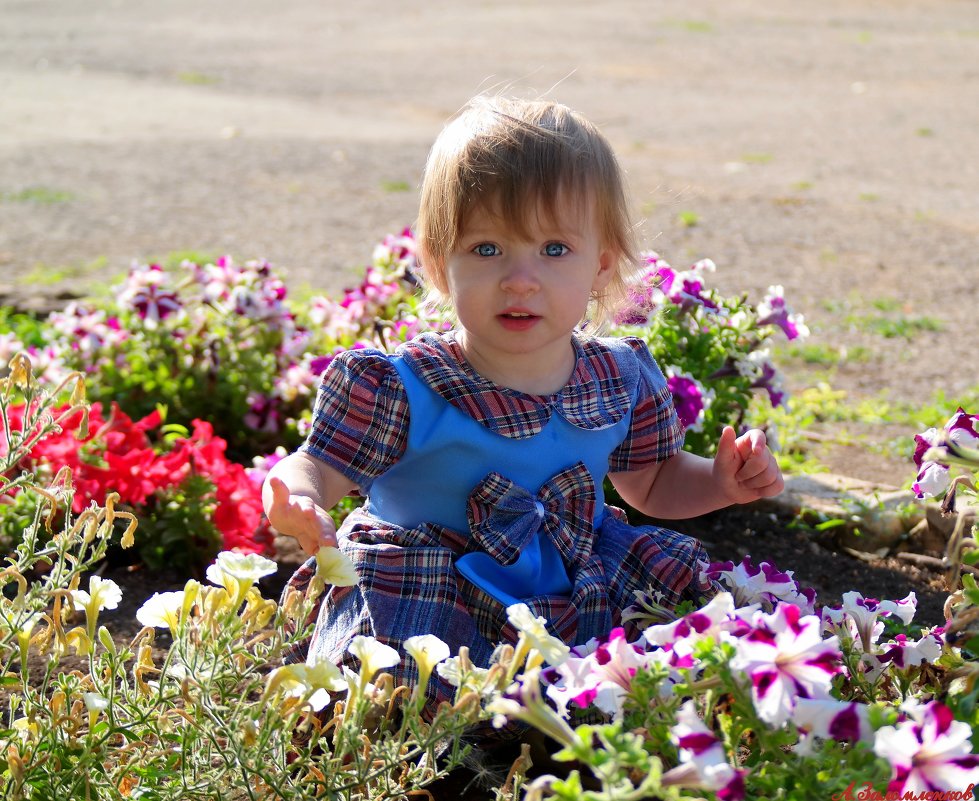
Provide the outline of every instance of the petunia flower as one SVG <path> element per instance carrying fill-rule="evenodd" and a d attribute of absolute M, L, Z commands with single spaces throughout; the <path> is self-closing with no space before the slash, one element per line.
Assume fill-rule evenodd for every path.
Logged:
<path fill-rule="evenodd" d="M 614 628 L 607 638 L 598 642 L 585 656 L 570 656 L 562 663 L 545 674 L 550 683 L 545 692 L 564 714 L 570 702 L 582 708 L 592 705 L 619 720 L 623 713 L 624 702 L 631 688 L 633 678 L 640 669 L 651 667 L 654 663 L 663 664 L 669 655 L 661 649 L 651 652 L 637 644 L 627 642 L 623 628 Z"/>
<path fill-rule="evenodd" d="M 914 641 L 903 634 L 897 635 L 893 640 L 878 646 L 874 653 L 866 655 L 865 660 L 869 666 L 866 675 L 869 680 L 874 681 L 889 667 L 899 671 L 905 671 L 923 664 L 934 664 L 943 654 L 943 641 L 940 634 L 933 631 Z"/>
<path fill-rule="evenodd" d="M 418 678 L 415 690 L 415 695 L 422 698 L 432 672 L 438 664 L 450 657 L 450 650 L 448 645 L 434 634 L 416 635 L 404 640 L 403 647 L 406 653 L 413 658 L 418 668 Z"/>
<path fill-rule="evenodd" d="M 883 624 L 878 618 L 893 616 L 900 620 L 906 625 L 910 623 L 914 616 L 917 604 L 916 594 L 912 591 L 902 600 L 894 601 L 865 598 L 857 591 L 849 591 L 842 596 L 843 602 L 841 606 L 823 608 L 822 613 L 824 629 L 850 635 L 854 640 L 859 639 L 860 646 L 865 653 L 872 653 L 876 642 L 883 630 Z"/>
<path fill-rule="evenodd" d="M 185 597 L 185 591 L 156 592 L 142 604 L 136 613 L 136 618 L 141 625 L 157 628 L 168 628 L 173 636 L 176 636 Z"/>
<path fill-rule="evenodd" d="M 232 597 L 244 597 L 245 592 L 260 578 L 273 574 L 278 570 L 278 565 L 273 561 L 255 553 L 246 554 L 230 551 L 221 551 L 213 562 L 205 571 L 206 578 L 214 584 L 225 588 Z"/>
<path fill-rule="evenodd" d="M 974 782 L 979 774 L 979 755 L 973 754 L 971 744 L 972 728 L 966 723 L 954 720 L 951 710 L 940 702 L 934 701 L 924 706 L 910 710 L 912 718 L 892 726 L 884 726 L 875 733 L 874 751 L 892 766 L 892 779 L 887 788 L 888 793 L 921 794 L 938 791 L 961 791 Z"/>
<path fill-rule="evenodd" d="M 371 679 L 378 672 L 386 668 L 393 667 L 401 663 L 401 658 L 396 650 L 382 643 L 375 638 L 362 635 L 358 635 L 353 638 L 347 651 L 357 657 L 361 664 L 360 673 L 361 679 L 365 682 Z"/>
<path fill-rule="evenodd" d="M 109 700 L 100 694 L 95 692 L 84 692 L 82 695 L 85 706 L 88 713 L 90 729 L 94 727 L 100 714 L 109 708 L 110 704 Z"/>
<path fill-rule="evenodd" d="M 349 557 L 337 548 L 330 546 L 322 546 L 315 555 L 316 563 L 316 575 L 327 584 L 339 587 L 354 586 L 358 583 L 359 577 L 354 566 Z"/>
<path fill-rule="evenodd" d="M 732 561 L 711 563 L 706 570 L 706 575 L 724 584 L 732 593 L 736 608 L 758 603 L 767 612 L 771 612 L 777 603 L 787 603 L 796 604 L 805 615 L 814 613 L 815 590 L 808 588 L 803 590 L 793 577 L 793 571 L 782 572 L 769 562 L 762 562 L 757 566 L 753 565 L 750 555 L 746 555 L 736 566 Z"/>
<path fill-rule="evenodd" d="M 922 463 L 911 488 L 918 499 L 926 499 L 941 496 L 946 492 L 951 484 L 951 475 L 950 470 L 947 466 L 931 461 Z"/>
<path fill-rule="evenodd" d="M 118 295 L 119 303 L 136 311 L 147 329 L 154 329 L 167 317 L 182 310 L 183 306 L 176 292 L 165 287 L 169 282 L 169 275 L 158 264 L 140 265 L 136 264 L 132 268 L 126 281 Z"/>
<path fill-rule="evenodd" d="M 665 370 L 668 388 L 672 396 L 676 411 L 682 425 L 687 431 L 697 432 L 702 430 L 706 412 L 714 398 L 714 391 L 706 388 L 690 373 L 685 373 L 673 366 L 668 366 Z"/>
<path fill-rule="evenodd" d="M 525 671 L 503 694 L 492 699 L 484 709 L 494 714 L 493 725 L 499 729 L 509 720 L 519 720 L 532 726 L 566 747 L 572 745 L 576 739 L 575 734 L 565 719 L 544 700 L 541 691 L 540 667 L 535 667 Z"/>
<path fill-rule="evenodd" d="M 951 484 L 951 474 L 945 457 L 957 456 L 976 451 L 979 445 L 979 417 L 967 413 L 960 407 L 941 429 L 931 428 L 915 436 L 914 462 L 918 468 L 918 473 L 912 488 L 918 498 L 924 499 L 944 495 Z"/>
<path fill-rule="evenodd" d="M 557 665 L 566 660 L 570 652 L 569 648 L 564 642 L 548 633 L 546 626 L 547 622 L 545 618 L 534 615 L 526 604 L 520 603 L 509 606 L 506 611 L 509 622 L 515 627 L 529 647 L 537 651 L 549 665 Z"/>
<path fill-rule="evenodd" d="M 77 590 L 70 591 L 74 611 L 87 611 L 92 610 L 96 612 L 106 609 L 116 609 L 122 598 L 122 593 L 120 587 L 114 581 L 96 576 L 90 576 L 89 585 L 89 591 Z"/>
<path fill-rule="evenodd" d="M 751 682 L 752 699 L 759 717 L 772 726 L 781 726 L 790 718 L 798 698 L 828 698 L 833 676 L 842 671 L 841 657 L 836 636 L 822 640 L 819 618 L 813 615 L 801 616 L 798 607 L 790 604 L 780 604 L 771 615 L 758 612 L 754 615 L 752 629 L 734 640 L 736 653 L 730 664 L 733 671 L 744 674 Z"/>
<path fill-rule="evenodd" d="M 283 446 L 278 446 L 273 453 L 253 457 L 252 464 L 254 466 L 245 469 L 246 474 L 253 483 L 258 487 L 262 487 L 264 481 L 272 467 L 288 455 L 287 449 Z"/>
<path fill-rule="evenodd" d="M 489 697 L 496 692 L 496 687 L 491 680 L 493 677 L 490 669 L 473 666 L 468 659 L 464 660 L 459 656 L 452 656 L 438 663 L 435 668 L 435 672 L 445 681 L 460 690 L 457 694 L 457 698 L 468 692 L 475 692 L 484 698 Z"/>
<path fill-rule="evenodd" d="M 666 647 L 672 647 L 679 641 L 688 639 L 695 640 L 710 637 L 717 639 L 720 635 L 725 624 L 732 619 L 735 609 L 734 598 L 729 592 L 721 592 L 716 595 L 702 608 L 686 615 L 678 620 L 649 627 L 642 633 L 646 642 Z"/>
<path fill-rule="evenodd" d="M 308 659 L 306 663 L 295 663 L 282 666 L 272 671 L 266 681 L 265 698 L 280 692 L 284 697 L 303 698 L 313 711 L 321 711 L 331 700 L 330 693 L 347 689 L 347 683 L 339 667 L 324 657 L 315 656 Z"/>
<path fill-rule="evenodd" d="M 795 749 L 798 754 L 805 755 L 810 751 L 814 738 L 833 739 L 842 742 L 855 743 L 859 741 L 872 741 L 872 730 L 869 720 L 869 709 L 866 705 L 853 701 L 847 702 L 829 698 L 818 699 L 798 698 L 792 714 L 792 721 L 803 735 Z"/>
<path fill-rule="evenodd" d="M 676 723 L 670 730 L 670 738 L 678 747 L 680 754 L 680 764 L 662 775 L 663 786 L 680 786 L 708 790 L 715 793 L 723 801 L 737 801 L 745 797 L 744 770 L 733 767 L 728 760 L 722 742 L 703 722 L 697 712 L 693 700 L 687 700 L 676 712 Z"/>
<path fill-rule="evenodd" d="M 119 586 L 114 581 L 96 576 L 90 576 L 89 585 L 89 591 L 77 590 L 71 591 L 71 602 L 75 611 L 85 611 L 87 632 L 90 639 L 94 639 L 98 614 L 103 609 L 116 609 L 122 598 L 122 592 Z"/>
<path fill-rule="evenodd" d="M 801 314 L 792 313 L 784 301 L 784 288 L 780 285 L 773 285 L 768 287 L 767 294 L 757 306 L 757 312 L 758 316 L 757 325 L 773 325 L 782 329 L 789 341 L 807 337 L 810 333 Z"/>

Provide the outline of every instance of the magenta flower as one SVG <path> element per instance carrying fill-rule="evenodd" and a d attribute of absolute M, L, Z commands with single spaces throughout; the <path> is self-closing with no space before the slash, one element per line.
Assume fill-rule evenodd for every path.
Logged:
<path fill-rule="evenodd" d="M 979 771 L 979 756 L 972 753 L 971 741 L 972 729 L 967 723 L 955 721 L 951 710 L 940 702 L 934 701 L 911 712 L 912 718 L 891 726 L 883 727 L 876 732 L 874 751 L 892 765 L 892 779 L 888 786 L 888 793 L 924 793 L 938 791 L 963 791 L 975 782 Z"/>
<path fill-rule="evenodd" d="M 735 606 L 741 607 L 757 603 L 767 612 L 771 612 L 777 603 L 789 603 L 798 606 L 804 614 L 814 614 L 815 591 L 810 588 L 802 589 L 793 577 L 793 571 L 782 572 L 768 562 L 762 562 L 757 567 L 752 564 L 750 555 L 746 555 L 740 564 L 735 565 L 732 561 L 711 563 L 708 567 L 706 573 L 710 578 L 722 582 L 731 592 L 734 598 Z"/>
<path fill-rule="evenodd" d="M 251 430 L 275 433 L 281 429 L 281 415 L 278 409 L 278 403 L 276 398 L 255 393 L 248 395 L 249 410 L 244 416 L 244 422 Z"/>
<path fill-rule="evenodd" d="M 261 487 L 272 467 L 288 455 L 287 450 L 282 446 L 278 446 L 274 452 L 269 454 L 253 457 L 253 466 L 245 468 L 245 472 L 248 477 L 256 486 Z"/>
<path fill-rule="evenodd" d="M 750 614 L 753 610 L 736 610 L 731 593 L 721 592 L 702 608 L 672 622 L 648 627 L 642 634 L 648 644 L 661 646 L 668 657 L 662 664 L 675 669 L 697 669 L 699 664 L 693 653 L 702 640 L 718 641 L 738 636 L 750 628 L 741 617 L 741 613 Z"/>
<path fill-rule="evenodd" d="M 294 402 L 298 397 L 310 395 L 318 382 L 319 374 L 313 371 L 310 365 L 303 363 L 290 365 L 275 379 L 273 395 L 288 403 Z"/>
<path fill-rule="evenodd" d="M 631 687 L 632 680 L 638 670 L 662 659 L 662 655 L 647 653 L 643 647 L 627 642 L 622 628 L 614 628 L 606 639 L 593 641 L 586 649 L 572 649 L 571 654 L 563 663 L 549 670 L 545 675 L 551 683 L 547 688 L 547 694 L 564 715 L 569 702 L 583 708 L 592 705 L 617 718 L 622 716 L 624 701 Z"/>
<path fill-rule="evenodd" d="M 918 472 L 912 486 L 912 490 L 917 498 L 924 499 L 942 496 L 948 489 L 951 484 L 951 476 L 949 468 L 936 462 L 924 462 Z"/>
<path fill-rule="evenodd" d="M 128 334 L 120 330 L 117 318 L 108 318 L 105 311 L 92 309 L 72 301 L 60 312 L 54 312 L 48 316 L 47 322 L 64 340 L 64 346 L 74 351 L 92 357 L 98 354 L 102 349 L 108 350 L 124 340 Z"/>
<path fill-rule="evenodd" d="M 799 338 L 805 338 L 809 333 L 809 329 L 804 323 L 802 315 L 791 312 L 784 301 L 784 288 L 780 285 L 768 286 L 768 293 L 758 305 L 757 310 L 758 316 L 757 325 L 773 325 L 781 328 L 789 341 Z"/>
<path fill-rule="evenodd" d="M 734 367 L 738 373 L 753 382 L 749 385 L 753 388 L 765 389 L 769 396 L 770 402 L 773 407 L 785 406 L 788 396 L 783 384 L 783 378 L 772 361 L 770 349 L 766 347 L 754 350 L 743 357 L 735 361 Z M 713 375 L 724 374 L 724 368 Z"/>
<path fill-rule="evenodd" d="M 410 228 L 404 228 L 400 235 L 387 235 L 375 248 L 372 255 L 373 263 L 384 267 L 398 275 L 410 276 L 417 272 L 417 243 Z"/>
<path fill-rule="evenodd" d="M 950 470 L 941 457 L 926 460 L 926 456 L 930 450 L 947 455 L 962 455 L 963 451 L 973 451 L 979 448 L 979 417 L 968 414 L 960 407 L 942 429 L 931 428 L 915 436 L 914 461 L 919 470 L 912 488 L 918 498 L 928 498 L 943 495 L 948 489 L 951 483 Z"/>
<path fill-rule="evenodd" d="M 872 731 L 869 721 L 869 710 L 866 705 L 855 702 L 844 702 L 832 698 L 818 699 L 798 698 L 791 719 L 803 735 L 800 744 L 804 753 L 808 748 L 811 738 L 815 737 L 853 743 L 860 741 L 871 741 Z"/>
<path fill-rule="evenodd" d="M 182 305 L 175 291 L 164 288 L 170 279 L 168 275 L 157 263 L 148 265 L 137 265 L 133 267 L 118 297 L 120 303 L 135 310 L 148 328 L 153 329 L 165 318 L 182 310 Z"/>
<path fill-rule="evenodd" d="M 914 616 L 917 604 L 916 594 L 912 591 L 902 600 L 894 601 L 865 598 L 858 592 L 853 591 L 843 594 L 843 605 L 834 607 L 824 607 L 822 611 L 824 629 L 834 631 L 855 640 L 859 639 L 860 646 L 865 653 L 873 653 L 875 644 L 883 629 L 883 624 L 878 618 L 892 616 L 899 619 L 906 625 L 910 623 Z"/>
<path fill-rule="evenodd" d="M 692 701 L 688 700 L 676 712 L 677 723 L 671 729 L 671 739 L 679 748 L 680 764 L 662 775 L 663 786 L 682 786 L 713 791 L 721 801 L 737 801 L 745 797 L 744 770 L 734 768 L 728 760 L 722 742 L 701 720 Z"/>
<path fill-rule="evenodd" d="M 715 396 L 712 390 L 706 390 L 691 374 L 682 372 L 671 366 L 666 368 L 667 385 L 671 393 L 676 411 L 681 423 L 685 429 L 696 432 L 702 430 L 706 411 Z"/>
<path fill-rule="evenodd" d="M 781 726 L 790 718 L 798 698 L 828 698 L 833 676 L 842 671 L 841 657 L 836 636 L 822 640 L 819 617 L 801 616 L 798 608 L 789 604 L 780 604 L 772 614 L 755 613 L 752 629 L 735 641 L 736 654 L 730 663 L 733 670 L 747 676 L 752 686 L 752 698 L 759 717 L 770 725 Z"/>
<path fill-rule="evenodd" d="M 875 653 L 866 656 L 869 667 L 867 677 L 873 682 L 889 667 L 899 671 L 905 671 L 923 664 L 934 664 L 943 654 L 943 640 L 941 630 L 929 632 L 917 640 L 912 640 L 903 634 L 897 635 L 893 640 L 879 646 Z"/>

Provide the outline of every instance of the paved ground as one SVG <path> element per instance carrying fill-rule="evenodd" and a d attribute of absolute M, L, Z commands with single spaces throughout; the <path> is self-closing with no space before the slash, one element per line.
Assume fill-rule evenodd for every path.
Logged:
<path fill-rule="evenodd" d="M 552 96 L 582 110 L 609 133 L 628 171 L 644 242 L 677 266 L 707 255 L 719 263 L 718 284 L 757 295 L 770 283 L 784 283 L 789 301 L 813 322 L 815 342 L 864 354 L 835 369 L 833 383 L 860 395 L 887 390 L 924 402 L 940 387 L 953 396 L 976 383 L 979 210 L 979 6 L 970 0 L 896 0 L 646 1 L 430 2 L 423 5 L 370 0 L 353 4 L 246 0 L 115 0 L 0 0 L 0 292 L 88 288 L 143 260 L 181 249 L 267 258 L 287 269 L 290 283 L 334 291 L 349 281 L 376 239 L 413 221 L 417 183 L 427 148 L 446 117 L 481 89 Z M 903 321 L 913 336 L 888 338 L 863 330 L 857 319 L 876 315 Z M 873 472 L 877 464 L 851 451 L 842 467 Z M 812 376 L 802 367 L 792 377 L 799 384 Z"/>

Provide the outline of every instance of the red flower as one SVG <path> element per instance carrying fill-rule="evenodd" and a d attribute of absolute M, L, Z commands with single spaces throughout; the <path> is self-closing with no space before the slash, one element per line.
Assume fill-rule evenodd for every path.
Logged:
<path fill-rule="evenodd" d="M 147 434 L 163 422 L 158 410 L 135 422 L 113 403 L 108 420 L 103 419 L 101 403 L 94 403 L 89 414 L 89 436 L 79 441 L 75 435 L 82 421 L 80 413 L 63 422 L 61 431 L 45 438 L 32 449 L 23 467 L 31 471 L 40 468 L 53 475 L 63 466 L 71 468 L 75 490 L 72 508 L 77 515 L 93 501 L 103 505 L 109 492 L 118 492 L 121 502 L 134 508 L 137 514 L 152 501 L 157 492 L 181 483 L 192 471 L 209 479 L 214 484 L 214 524 L 223 535 L 224 548 L 272 555 L 272 534 L 264 517 L 260 487 L 249 479 L 244 467 L 226 459 L 226 441 L 214 435 L 213 426 L 205 420 L 193 420 L 191 437 L 177 439 L 168 450 L 158 453 Z M 21 426 L 23 407 L 13 407 L 8 414 L 16 428 Z"/>

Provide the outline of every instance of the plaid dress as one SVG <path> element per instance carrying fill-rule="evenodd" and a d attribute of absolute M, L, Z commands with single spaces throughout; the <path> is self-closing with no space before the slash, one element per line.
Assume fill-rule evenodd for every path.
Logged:
<path fill-rule="evenodd" d="M 602 486 L 606 473 L 635 470 L 669 458 L 681 448 L 683 436 L 664 377 L 641 340 L 575 337 L 576 365 L 568 384 L 553 396 L 528 395 L 493 384 L 471 369 L 452 334 L 427 334 L 400 347 L 393 356 L 372 350 L 349 351 L 337 357 L 324 374 L 314 413 L 313 427 L 302 450 L 332 466 L 358 485 L 368 502 L 345 521 L 338 533 L 338 546 L 352 559 L 360 578 L 357 587 L 329 587 L 319 603 L 312 637 L 290 656 L 297 662 L 314 653 L 356 669 L 357 662 L 346 650 L 355 635 L 371 635 L 397 649 L 410 636 L 432 632 L 448 643 L 454 653 L 465 644 L 475 665 L 486 666 L 497 643 L 517 641 L 504 609 L 514 593 L 564 641 L 577 645 L 617 627 L 636 590 L 659 591 L 667 605 L 712 594 L 714 587 L 699 569 L 708 559 L 699 541 L 656 526 L 631 527 L 621 511 L 605 504 Z M 540 594 L 514 576 L 514 567 L 533 546 L 549 551 L 569 590 Z M 433 703 L 452 699 L 455 690 L 435 674 L 427 690 Z M 311 559 L 292 578 L 289 585 L 303 590 L 316 570 Z M 412 659 L 391 671 L 398 682 L 411 683 L 417 677 Z M 502 586 L 478 564 L 496 566 Z M 463 570 L 468 559 L 477 567 Z"/>

